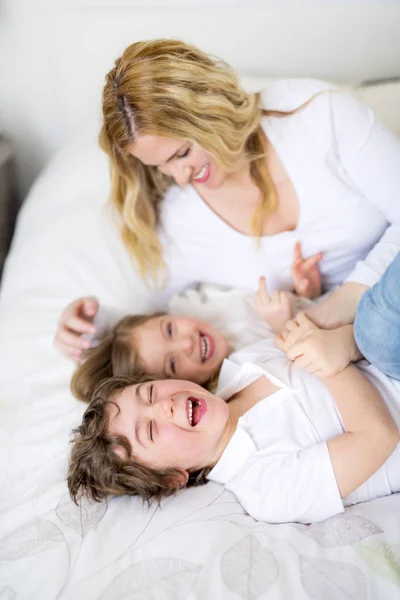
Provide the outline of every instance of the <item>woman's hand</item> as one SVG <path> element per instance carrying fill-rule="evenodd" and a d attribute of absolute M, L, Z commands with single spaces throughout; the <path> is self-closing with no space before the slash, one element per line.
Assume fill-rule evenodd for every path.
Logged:
<path fill-rule="evenodd" d="M 275 338 L 275 342 L 299 368 L 312 373 L 319 377 L 330 377 L 340 372 L 351 363 L 362 358 L 355 343 L 352 325 L 348 325 L 332 330 L 321 330 L 303 313 L 299 313 L 295 319 L 288 322 L 286 331 Z"/>
<path fill-rule="evenodd" d="M 288 292 L 275 290 L 270 296 L 269 294 L 266 285 L 265 277 L 260 277 L 259 282 L 259 288 L 255 296 L 255 304 L 256 310 L 261 319 L 269 325 L 274 333 L 278 333 L 285 329 L 286 322 L 293 316 Z"/>
<path fill-rule="evenodd" d="M 323 259 L 323 253 L 319 252 L 306 259 L 303 258 L 301 248 L 301 243 L 297 241 L 294 248 L 293 261 L 291 271 L 295 292 L 300 296 L 301 296 L 311 299 L 318 297 L 321 293 L 321 276 L 318 264 Z"/>
<path fill-rule="evenodd" d="M 78 362 L 81 360 L 83 351 L 91 347 L 91 341 L 81 337 L 85 334 L 94 335 L 97 331 L 92 321 L 99 309 L 99 304 L 96 298 L 88 296 L 79 298 L 68 305 L 63 311 L 58 323 L 57 331 L 54 340 L 55 345 L 61 353 L 61 354 Z"/>

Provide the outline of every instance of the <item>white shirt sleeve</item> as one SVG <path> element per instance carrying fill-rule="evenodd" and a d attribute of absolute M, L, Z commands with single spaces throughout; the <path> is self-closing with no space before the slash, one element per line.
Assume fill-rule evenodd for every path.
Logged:
<path fill-rule="evenodd" d="M 360 191 L 381 213 L 389 224 L 383 236 L 368 254 L 365 260 L 358 262 L 354 271 L 346 280 L 365 284 L 371 287 L 382 275 L 400 249 L 400 140 L 376 119 L 372 110 L 359 102 L 349 94 L 337 91 L 330 92 L 332 117 L 338 157 L 341 165 Z"/>
<path fill-rule="evenodd" d="M 280 459 L 274 454 L 267 456 L 262 449 L 247 460 L 234 478 L 227 482 L 226 487 L 235 494 L 246 511 L 255 519 L 272 523 L 298 522 L 309 523 L 322 520 L 345 511 L 340 495 L 326 443 L 322 442 L 302 450 L 285 454 Z"/>

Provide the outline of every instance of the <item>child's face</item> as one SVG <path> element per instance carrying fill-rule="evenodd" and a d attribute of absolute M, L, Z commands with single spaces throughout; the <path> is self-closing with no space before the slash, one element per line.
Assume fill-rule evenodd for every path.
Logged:
<path fill-rule="evenodd" d="M 213 395 L 194 383 L 177 380 L 160 380 L 128 386 L 113 399 L 116 405 L 110 404 L 108 408 L 109 422 L 109 432 L 125 435 L 131 443 L 133 455 L 141 463 L 154 469 L 178 468 L 182 470 L 195 470 L 207 466 L 213 466 L 218 460 L 229 440 L 230 432 L 229 409 L 225 401 Z"/>
<path fill-rule="evenodd" d="M 183 318 L 170 315 L 163 315 L 149 320 L 145 323 L 135 328 L 133 335 L 134 344 L 145 372 L 167 377 L 189 380 L 201 384 L 207 382 L 219 368 L 223 360 L 228 354 L 228 344 L 221 332 L 212 328 L 209 324 L 192 318 Z"/>

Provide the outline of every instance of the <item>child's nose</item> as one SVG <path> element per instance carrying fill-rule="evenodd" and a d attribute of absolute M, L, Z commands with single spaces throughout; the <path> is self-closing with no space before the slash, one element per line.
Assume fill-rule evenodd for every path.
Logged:
<path fill-rule="evenodd" d="M 174 413 L 174 406 L 173 401 L 171 397 L 161 399 L 160 400 L 157 404 L 159 405 L 159 408 L 164 416 L 169 420 L 173 419 Z"/>
<path fill-rule="evenodd" d="M 182 353 L 183 351 L 186 355 L 190 355 L 193 353 L 194 343 L 193 339 L 189 336 L 183 338 L 178 341 L 178 348 Z"/>

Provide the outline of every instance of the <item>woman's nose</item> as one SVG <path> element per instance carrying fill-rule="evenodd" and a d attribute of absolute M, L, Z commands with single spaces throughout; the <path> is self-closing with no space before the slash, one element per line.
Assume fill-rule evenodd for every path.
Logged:
<path fill-rule="evenodd" d="M 171 165 L 171 176 L 176 180 L 177 185 L 182 186 L 188 184 L 191 178 L 192 170 L 191 168 L 187 166 L 183 167 L 179 164 Z"/>

